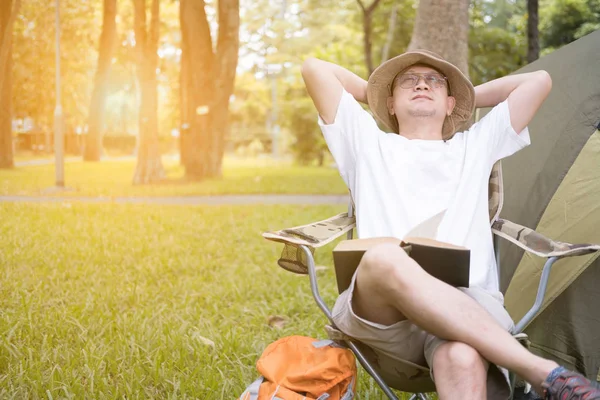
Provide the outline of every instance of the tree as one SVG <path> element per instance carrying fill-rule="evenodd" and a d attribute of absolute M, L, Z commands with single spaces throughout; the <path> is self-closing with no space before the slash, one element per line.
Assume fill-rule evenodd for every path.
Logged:
<path fill-rule="evenodd" d="M 600 29 L 600 0 L 549 0 L 540 11 L 540 28 L 541 36 L 540 40 L 542 49 L 549 51 L 559 48 L 596 30 Z"/>
<path fill-rule="evenodd" d="M 381 0 L 374 0 L 369 6 L 365 6 L 362 0 L 356 0 L 362 11 L 363 15 L 363 32 L 364 50 L 365 62 L 369 76 L 373 71 L 374 69 L 372 57 L 372 23 L 373 13 L 377 7 Z"/>
<path fill-rule="evenodd" d="M 525 13 L 525 6 L 510 0 L 499 0 L 492 2 L 485 0 L 472 0 L 470 7 L 469 50 L 469 75 L 472 82 L 476 85 L 510 74 L 526 64 L 527 44 L 525 29 L 526 22 L 522 17 Z"/>
<path fill-rule="evenodd" d="M 538 25 L 539 17 L 538 13 L 539 5 L 538 0 L 527 0 L 527 13 L 528 17 L 527 22 L 527 30 L 528 48 L 527 59 L 528 63 L 531 63 L 538 59 L 540 50 L 539 41 L 539 32 Z"/>
<path fill-rule="evenodd" d="M 134 8 L 134 27 L 136 42 L 135 46 L 137 55 L 137 74 L 140 90 L 138 154 L 135 174 L 133 180 L 133 184 L 144 184 L 159 181 L 166 177 L 161 161 L 158 139 L 158 129 L 157 82 L 156 73 L 158 61 L 159 21 L 159 0 L 152 0 L 150 25 L 146 29 L 146 11 L 145 0 L 133 0 Z"/>
<path fill-rule="evenodd" d="M 12 113 L 12 97 L 11 93 L 12 89 L 12 46 L 13 24 L 20 7 L 20 0 L 15 0 L 14 8 L 11 1 L 4 1 L 0 6 L 0 168 L 10 168 L 14 167 L 13 152 Z"/>
<path fill-rule="evenodd" d="M 394 4 L 390 11 L 390 15 L 385 43 L 382 49 L 381 62 L 383 63 L 389 59 L 390 51 L 394 38 L 395 28 L 396 30 L 396 24 L 398 13 L 398 4 Z"/>
<path fill-rule="evenodd" d="M 98 61 L 96 73 L 90 106 L 88 124 L 88 131 L 85 144 L 84 155 L 84 161 L 99 161 L 102 149 L 102 132 L 104 124 L 105 110 L 105 106 L 108 89 L 108 79 L 115 45 L 117 37 L 116 24 L 116 20 L 117 9 L 116 0 L 104 0 L 102 32 L 100 36 L 99 46 Z"/>
<path fill-rule="evenodd" d="M 469 0 L 449 0 L 441 2 L 433 0 L 420 0 L 418 8 L 412 38 L 408 50 L 425 49 L 435 52 L 460 69 L 468 77 L 468 39 L 469 17 Z"/>
<path fill-rule="evenodd" d="M 286 0 L 283 12 L 281 0 L 247 0 L 241 2 L 243 18 L 240 53 L 253 60 L 252 68 L 235 89 L 234 114 L 238 142 L 242 132 L 262 140 L 268 150 L 271 134 L 267 128 L 273 120 L 271 111 L 276 103 L 279 110 L 277 124 L 282 128 L 278 142 L 278 150 L 292 152 L 299 163 L 325 162 L 327 148 L 317 124 L 316 111 L 306 92 L 300 73 L 300 66 L 306 57 L 313 56 L 338 64 L 367 79 L 369 73 L 365 56 L 365 35 L 364 14 L 357 0 Z M 381 61 L 405 51 L 410 40 L 415 12 L 414 0 L 381 0 L 370 14 L 370 51 L 373 68 Z M 277 86 L 276 96 L 270 95 L 268 89 L 272 84 L 274 70 L 277 70 Z M 246 93 L 246 83 L 251 79 L 264 83 L 251 88 L 251 94 Z M 373 0 L 362 0 L 364 5 L 370 6 Z"/>
<path fill-rule="evenodd" d="M 321 132 L 317 124 L 317 120 L 313 102 L 309 97 L 305 95 L 306 90 L 302 81 L 296 81 L 294 85 L 290 85 L 287 90 L 286 97 L 295 100 L 284 103 L 283 112 L 287 115 L 283 122 L 284 126 L 292 132 L 294 140 L 291 149 L 295 159 L 299 164 L 306 165 L 311 163 L 316 160 L 319 166 L 324 165 L 325 157 L 328 151 L 327 145 Z"/>
<path fill-rule="evenodd" d="M 22 2 L 18 17 L 15 21 L 12 53 L 13 59 L 13 95 L 12 100 L 13 120 L 26 120 L 33 123 L 33 131 L 48 133 L 47 141 L 37 142 L 49 152 L 53 146 L 49 136 L 52 130 L 55 101 L 55 2 L 44 0 L 28 0 Z M 102 0 L 60 0 L 61 14 L 61 49 L 62 101 L 66 119 L 66 145 L 75 144 L 68 139 L 76 128 L 83 128 L 87 121 L 93 80 L 89 78 L 97 63 L 97 41 L 100 34 L 102 15 Z M 76 146 L 67 146 L 66 151 L 77 152 Z"/>
<path fill-rule="evenodd" d="M 182 88 L 184 106 L 182 126 L 190 128 L 182 130 L 182 143 L 185 143 L 187 154 L 183 157 L 187 178 L 194 180 L 220 176 L 222 160 L 225 146 L 225 136 L 228 128 L 229 116 L 229 101 L 233 90 L 239 50 L 239 0 L 218 0 L 218 36 L 214 52 L 213 40 L 205 8 L 205 0 L 180 0 L 180 14 L 182 33 Z"/>

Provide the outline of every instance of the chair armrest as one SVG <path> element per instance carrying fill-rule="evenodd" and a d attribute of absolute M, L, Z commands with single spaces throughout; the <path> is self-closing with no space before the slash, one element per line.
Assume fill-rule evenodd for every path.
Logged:
<path fill-rule="evenodd" d="M 504 219 L 497 219 L 492 225 L 492 229 L 493 233 L 515 244 L 525 250 L 538 256 L 547 258 L 552 257 L 560 257 L 577 256 L 591 253 L 600 250 L 600 245 L 594 244 L 574 244 L 556 241 L 548 238 L 531 229 Z"/>
<path fill-rule="evenodd" d="M 308 267 L 309 259 L 306 255 L 306 251 L 301 248 L 305 246 L 312 254 L 316 248 L 326 245 L 354 228 L 356 224 L 355 217 L 349 217 L 347 213 L 342 213 L 327 219 L 309 224 L 281 230 L 277 231 L 263 233 L 263 237 L 269 240 L 284 243 L 284 248 L 278 262 L 279 266 L 291 272 L 302 274 L 308 274 L 309 270 Z"/>
<path fill-rule="evenodd" d="M 269 240 L 297 246 L 302 245 L 317 248 L 325 245 L 329 243 L 355 227 L 356 222 L 354 217 L 349 217 L 347 213 L 342 213 L 321 221 L 314 222 L 309 224 L 281 230 L 263 233 L 263 237 Z"/>

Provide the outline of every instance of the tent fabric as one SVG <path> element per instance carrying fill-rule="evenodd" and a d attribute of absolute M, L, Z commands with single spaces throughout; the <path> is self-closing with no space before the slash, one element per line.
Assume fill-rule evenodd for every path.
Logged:
<path fill-rule="evenodd" d="M 554 238 L 567 238 L 571 241 L 591 241 L 600 243 L 600 177 L 600 132 L 596 131 L 583 149 L 554 195 L 537 227 L 538 231 Z M 539 276 L 545 260 L 526 253 L 521 261 L 506 294 L 506 306 L 514 319 L 520 319 L 526 312 L 535 297 Z M 572 283 L 600 254 L 597 252 L 591 255 L 562 259 L 553 268 L 543 307 L 545 307 Z M 600 287 L 597 300 L 600 304 Z"/>
<path fill-rule="evenodd" d="M 551 358 L 570 369 L 575 369 L 586 375 L 590 379 L 600 381 L 598 374 L 600 370 L 600 319 L 598 315 L 598 282 L 600 282 L 600 260 L 596 259 L 558 298 L 551 302 L 543 313 L 531 323 L 527 330 L 531 342 L 530 349 L 537 354 L 546 358 Z"/>
<path fill-rule="evenodd" d="M 600 39 L 600 29 L 520 69 L 516 73 L 529 72 L 542 69 L 549 72 L 553 81 L 552 91 L 529 126 L 532 145 L 503 161 L 504 199 L 501 217 L 537 230 L 537 226 L 556 190 L 600 121 Z M 502 266 L 501 281 L 502 291 L 506 290 L 514 272 L 523 255 L 523 251 L 507 243 L 501 243 L 501 260 Z M 560 236 L 551 239 L 564 240 Z M 482 115 L 489 110 L 481 110 Z"/>
<path fill-rule="evenodd" d="M 600 252 L 588 255 L 559 260 L 553 268 L 541 313 L 526 329 L 532 343 L 532 350 L 545 357 L 550 357 L 564 365 L 577 369 L 592 379 L 596 379 L 600 368 L 600 288 Z M 539 222 L 537 230 L 550 236 L 572 241 L 589 241 L 600 243 L 600 160 L 600 132 L 595 131 L 558 188 Z M 506 294 L 506 307 L 514 320 L 519 320 L 533 303 L 544 259 L 526 254 L 521 260 Z"/>
<path fill-rule="evenodd" d="M 521 223 L 554 240 L 573 243 L 600 243 L 600 133 L 597 131 L 600 121 L 600 32 L 596 31 L 521 69 L 517 73 L 543 69 L 549 72 L 553 81 L 553 90 L 529 126 L 532 139 L 532 146 L 503 161 L 504 201 L 501 217 Z M 542 311 L 526 329 L 534 352 L 581 372 L 591 379 L 597 379 L 600 368 L 600 263 L 600 253 L 562 259 L 553 266 Z M 506 308 L 515 320 L 519 320 L 534 302 L 540 275 L 545 259 L 526 253 L 521 249 L 502 240 L 500 248 L 501 284 L 506 291 L 505 298 Z"/>

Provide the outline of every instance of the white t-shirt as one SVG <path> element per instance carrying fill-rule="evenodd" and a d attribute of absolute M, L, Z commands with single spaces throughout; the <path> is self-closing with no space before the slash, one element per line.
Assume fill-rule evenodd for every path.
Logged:
<path fill-rule="evenodd" d="M 488 209 L 488 185 L 490 173 L 495 162 L 531 144 L 527 127 L 518 135 L 511 126 L 507 100 L 496 106 L 482 119 L 467 131 L 458 133 L 450 140 L 410 140 L 402 136 L 380 130 L 372 116 L 347 92 L 343 90 L 335 121 L 327 126 L 319 116 L 319 124 L 342 177 L 351 192 L 356 208 L 358 238 L 393 236 L 402 239 L 415 226 L 441 212 L 445 212 L 437 231 L 436 239 L 469 248 L 471 252 L 470 286 L 477 286 L 499 295 L 499 286 Z"/>

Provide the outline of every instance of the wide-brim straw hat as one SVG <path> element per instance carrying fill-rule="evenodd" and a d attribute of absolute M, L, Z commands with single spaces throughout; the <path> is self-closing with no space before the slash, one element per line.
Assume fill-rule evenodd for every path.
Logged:
<path fill-rule="evenodd" d="M 456 105 L 451 115 L 446 117 L 442 130 L 442 138 L 449 139 L 469 122 L 475 107 L 475 98 L 474 87 L 467 77 L 455 66 L 435 53 L 425 50 L 416 50 L 404 53 L 381 64 L 371 75 L 368 80 L 367 95 L 368 103 L 371 110 L 378 119 L 390 129 L 397 133 L 399 129 L 396 117 L 388 112 L 387 98 L 391 96 L 392 83 L 397 75 L 413 65 L 422 64 L 429 66 L 437 70 L 445 76 L 449 85 L 449 94 L 456 99 Z"/>

